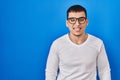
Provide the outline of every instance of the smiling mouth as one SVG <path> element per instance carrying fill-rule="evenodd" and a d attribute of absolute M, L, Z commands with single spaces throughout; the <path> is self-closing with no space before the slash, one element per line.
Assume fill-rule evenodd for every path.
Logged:
<path fill-rule="evenodd" d="M 77 28 L 73 28 L 74 30 L 78 32 L 79 31 L 82 29 L 79 27 L 75 27 Z"/>

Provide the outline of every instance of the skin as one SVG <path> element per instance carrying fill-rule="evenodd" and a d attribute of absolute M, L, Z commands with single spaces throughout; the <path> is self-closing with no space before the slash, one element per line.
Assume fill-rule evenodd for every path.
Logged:
<path fill-rule="evenodd" d="M 69 37 L 72 42 L 78 45 L 84 43 L 87 39 L 88 35 L 85 33 L 86 27 L 88 24 L 88 19 L 86 19 L 85 23 L 81 24 L 79 24 L 78 19 L 75 24 L 72 24 L 67 21 L 69 20 L 66 20 L 66 25 L 69 29 L 70 32 Z M 85 17 L 85 13 L 83 11 L 81 12 L 70 12 L 68 16 L 68 18 L 74 17 L 77 18 L 81 17 Z"/>

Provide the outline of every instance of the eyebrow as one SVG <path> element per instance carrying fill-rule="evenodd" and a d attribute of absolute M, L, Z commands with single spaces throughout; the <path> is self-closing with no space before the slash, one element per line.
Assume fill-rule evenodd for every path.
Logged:
<path fill-rule="evenodd" d="M 75 18 L 77 17 L 68 17 L 68 19 Z M 85 17 L 78 17 L 81 18 L 87 18 Z"/>

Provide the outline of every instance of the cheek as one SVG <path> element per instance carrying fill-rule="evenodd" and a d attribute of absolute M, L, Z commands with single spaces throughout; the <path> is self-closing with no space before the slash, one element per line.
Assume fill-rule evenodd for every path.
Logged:
<path fill-rule="evenodd" d="M 87 23 L 82 25 L 81 26 L 85 29 L 87 27 Z"/>
<path fill-rule="evenodd" d="M 70 29 L 74 28 L 72 27 L 74 26 L 70 24 L 69 23 L 67 27 Z"/>
<path fill-rule="evenodd" d="M 73 28 L 69 26 L 68 28 L 71 32 L 73 29 Z"/>
<path fill-rule="evenodd" d="M 84 31 L 86 28 L 86 26 L 84 26 L 83 29 Z"/>

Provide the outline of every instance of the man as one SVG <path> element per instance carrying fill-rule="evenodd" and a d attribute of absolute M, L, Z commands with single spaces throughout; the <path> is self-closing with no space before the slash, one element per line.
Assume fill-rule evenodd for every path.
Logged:
<path fill-rule="evenodd" d="M 87 13 L 85 8 L 79 5 L 72 5 L 67 11 L 67 17 L 66 24 L 69 29 L 70 33 L 66 34 L 63 36 L 55 40 L 52 45 L 50 50 L 47 62 L 46 69 L 46 80 L 96 80 L 97 71 L 98 69 L 98 75 L 100 79 L 101 80 L 111 80 L 110 69 L 108 60 L 104 46 L 102 40 L 85 32 L 86 27 L 88 24 Z"/>

